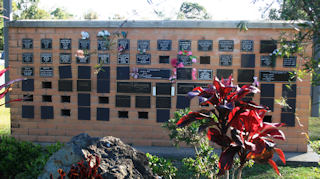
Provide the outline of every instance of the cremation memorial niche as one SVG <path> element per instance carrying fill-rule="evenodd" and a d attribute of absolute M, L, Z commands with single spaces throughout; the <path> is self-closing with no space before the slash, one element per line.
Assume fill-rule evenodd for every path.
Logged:
<path fill-rule="evenodd" d="M 33 39 L 22 39 L 22 49 L 32 49 L 33 47 Z"/>
<path fill-rule="evenodd" d="M 241 57 L 241 67 L 244 68 L 254 68 L 255 66 L 255 54 L 242 54 Z"/>
<path fill-rule="evenodd" d="M 171 88 L 172 84 L 170 83 L 156 83 L 156 95 L 170 95 L 171 93 Z"/>
<path fill-rule="evenodd" d="M 159 56 L 159 63 L 168 64 L 169 64 L 170 58 L 170 56 Z"/>
<path fill-rule="evenodd" d="M 234 49 L 234 41 L 232 40 L 219 40 L 219 51 L 226 52 L 232 52 Z"/>
<path fill-rule="evenodd" d="M 212 51 L 213 41 L 211 40 L 198 40 L 198 51 Z"/>
<path fill-rule="evenodd" d="M 212 70 L 206 69 L 199 69 L 198 72 L 198 79 L 201 80 L 212 80 L 213 74 L 212 75 L 213 71 Z"/>
<path fill-rule="evenodd" d="M 76 59 L 76 62 L 79 64 L 89 64 L 90 62 L 90 55 L 88 54 L 83 57 L 78 57 L 77 55 Z"/>
<path fill-rule="evenodd" d="M 151 54 L 137 54 L 136 57 L 136 64 L 141 65 L 150 65 L 151 63 Z"/>
<path fill-rule="evenodd" d="M 72 73 L 71 66 L 69 65 L 67 66 L 59 66 L 59 75 L 60 79 L 71 78 L 72 78 Z"/>
<path fill-rule="evenodd" d="M 286 82 L 290 80 L 295 81 L 295 79 L 291 79 L 290 74 L 290 72 L 288 71 L 260 71 L 260 81 L 265 82 Z"/>
<path fill-rule="evenodd" d="M 90 40 L 88 39 L 79 39 L 79 49 L 84 50 L 89 50 L 90 48 Z"/>
<path fill-rule="evenodd" d="M 137 43 L 137 50 L 140 52 L 144 53 L 149 50 L 150 50 L 150 40 L 138 40 Z"/>
<path fill-rule="evenodd" d="M 238 82 L 252 82 L 254 81 L 253 76 L 254 78 L 254 70 L 245 70 L 239 69 L 238 72 Z"/>
<path fill-rule="evenodd" d="M 98 50 L 103 50 L 101 51 L 108 50 L 109 50 L 109 42 L 106 40 L 102 39 L 98 39 L 97 42 Z"/>
<path fill-rule="evenodd" d="M 33 63 L 33 53 L 23 53 L 22 56 L 22 63 Z"/>
<path fill-rule="evenodd" d="M 241 51 L 246 52 L 253 52 L 254 46 L 254 41 L 252 40 L 241 40 L 240 45 L 240 47 Z"/>
<path fill-rule="evenodd" d="M 101 65 L 106 64 L 110 64 L 110 55 L 106 53 L 100 54 L 99 52 L 98 57 L 98 64 L 103 64 Z"/>
<path fill-rule="evenodd" d="M 116 95 L 116 107 L 128 107 L 132 106 L 130 105 L 131 103 L 130 96 L 122 95 Z"/>
<path fill-rule="evenodd" d="M 139 68 L 138 71 L 138 78 L 141 79 L 165 79 L 165 80 L 169 79 L 171 72 L 171 70 L 170 69 L 166 69 L 150 68 Z"/>
<path fill-rule="evenodd" d="M 272 53 L 276 48 L 277 50 L 277 41 L 273 40 L 261 40 L 260 43 L 260 53 Z"/>
<path fill-rule="evenodd" d="M 60 53 L 60 57 L 59 58 L 60 64 L 71 64 L 71 60 L 72 56 L 71 58 L 71 53 Z"/>
<path fill-rule="evenodd" d="M 261 67 L 275 67 L 275 59 L 274 59 L 269 55 L 263 55 L 260 57 L 261 63 Z"/>
<path fill-rule="evenodd" d="M 177 86 L 177 94 L 186 94 L 194 89 L 195 85 L 192 83 L 178 83 Z"/>
<path fill-rule="evenodd" d="M 22 67 L 21 70 L 21 75 L 24 76 L 33 76 L 34 75 L 34 71 L 33 67 Z"/>
<path fill-rule="evenodd" d="M 210 64 L 210 56 L 200 56 L 200 64 Z"/>
<path fill-rule="evenodd" d="M 171 97 L 156 97 L 156 108 L 171 108 Z"/>
<path fill-rule="evenodd" d="M 128 67 L 117 67 L 117 80 L 129 80 L 130 78 L 130 68 Z"/>
<path fill-rule="evenodd" d="M 136 108 L 150 108 L 151 101 L 150 96 L 136 96 L 135 105 Z"/>
<path fill-rule="evenodd" d="M 129 64 L 130 62 L 130 57 L 129 53 L 122 53 L 124 54 L 120 53 L 118 55 L 117 63 L 120 64 Z"/>
<path fill-rule="evenodd" d="M 127 50 L 131 49 L 130 48 L 130 40 L 128 39 L 118 39 L 118 48 L 123 48 L 124 51 Z"/>
<path fill-rule="evenodd" d="M 41 39 L 41 49 L 52 49 L 52 39 Z"/>
<path fill-rule="evenodd" d="M 60 49 L 63 50 L 71 50 L 71 39 L 60 39 Z"/>
<path fill-rule="evenodd" d="M 292 56 L 288 57 L 284 57 L 283 60 L 283 67 L 296 67 L 296 61 L 297 57 L 295 56 Z"/>
<path fill-rule="evenodd" d="M 232 64 L 232 55 L 220 55 L 220 66 L 231 66 Z"/>
<path fill-rule="evenodd" d="M 157 49 L 160 51 L 170 51 L 172 47 L 172 41 L 170 40 L 157 40 Z"/>
<path fill-rule="evenodd" d="M 233 70 L 231 69 L 217 69 L 217 74 L 216 74 L 219 79 L 224 78 L 225 79 L 229 78 L 229 76 L 233 74 Z"/>
<path fill-rule="evenodd" d="M 184 50 L 191 51 L 191 40 L 179 40 L 179 50 Z"/>
<path fill-rule="evenodd" d="M 73 81 L 71 80 L 60 80 L 59 79 L 58 84 L 59 91 L 73 91 Z"/>
<path fill-rule="evenodd" d="M 52 53 L 42 53 L 40 54 L 41 62 L 41 63 L 45 64 L 50 63 L 52 63 Z"/>
<path fill-rule="evenodd" d="M 186 55 L 178 55 L 178 62 L 183 64 L 184 66 L 188 66 L 192 65 L 192 59 L 190 59 L 190 57 Z"/>
<path fill-rule="evenodd" d="M 87 92 L 91 91 L 91 80 L 77 80 L 77 91 L 89 91 Z"/>
<path fill-rule="evenodd" d="M 53 67 L 40 67 L 40 77 L 53 77 Z"/>
<path fill-rule="evenodd" d="M 192 80 L 192 68 L 177 68 L 177 80 Z"/>

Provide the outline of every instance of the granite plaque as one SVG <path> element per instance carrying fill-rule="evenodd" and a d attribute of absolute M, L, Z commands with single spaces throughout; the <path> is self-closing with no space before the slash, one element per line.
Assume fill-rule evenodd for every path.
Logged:
<path fill-rule="evenodd" d="M 283 60 L 283 67 L 296 67 L 296 61 L 297 57 L 295 56 L 292 56 L 288 57 L 284 57 Z"/>
<path fill-rule="evenodd" d="M 91 118 L 91 109 L 88 107 L 78 107 L 78 120 L 90 120 Z"/>
<path fill-rule="evenodd" d="M 41 39 L 41 49 L 52 49 L 52 39 Z"/>
<path fill-rule="evenodd" d="M 101 67 L 101 68 L 98 73 L 97 76 L 98 79 L 110 80 L 110 67 Z"/>
<path fill-rule="evenodd" d="M 136 93 L 146 93 L 148 94 L 149 93 L 150 95 L 151 91 L 151 83 L 149 82 L 134 82 L 133 85 L 133 92 Z"/>
<path fill-rule="evenodd" d="M 281 123 L 285 123 L 285 126 L 290 127 L 294 127 L 295 125 L 295 114 L 293 113 L 281 113 Z"/>
<path fill-rule="evenodd" d="M 42 88 L 45 89 L 51 89 L 52 87 L 52 82 L 50 81 L 43 81 L 42 84 Z"/>
<path fill-rule="evenodd" d="M 22 49 L 32 49 L 33 47 L 33 39 L 22 39 Z"/>
<path fill-rule="evenodd" d="M 116 95 L 116 107 L 128 107 L 132 106 L 130 105 L 131 103 L 130 96 L 118 95 Z"/>
<path fill-rule="evenodd" d="M 156 121 L 159 123 L 168 122 L 168 121 L 170 118 L 170 110 L 164 109 L 157 109 L 157 116 Z"/>
<path fill-rule="evenodd" d="M 109 50 L 109 42 L 105 40 L 97 40 L 98 51 L 99 50 L 104 50 L 102 51 Z"/>
<path fill-rule="evenodd" d="M 268 107 L 270 111 L 271 110 L 273 113 L 274 109 L 274 98 L 265 98 L 261 97 L 260 100 L 260 105 L 263 105 Z"/>
<path fill-rule="evenodd" d="M 61 109 L 61 116 L 68 117 L 66 116 L 71 116 L 71 110 L 69 109 Z"/>
<path fill-rule="evenodd" d="M 133 82 L 117 82 L 117 92 L 120 93 L 132 93 L 133 91 Z"/>
<path fill-rule="evenodd" d="M 128 111 L 118 111 L 118 118 L 129 118 L 128 113 Z"/>
<path fill-rule="evenodd" d="M 290 112 L 294 113 L 296 108 L 296 99 L 286 99 L 286 104 L 287 102 L 288 106 L 283 106 L 281 109 L 282 112 Z"/>
<path fill-rule="evenodd" d="M 79 92 L 78 97 L 78 106 L 90 106 L 91 104 L 91 98 L 90 94 L 86 94 L 82 93 L 80 94 Z"/>
<path fill-rule="evenodd" d="M 213 41 L 211 40 L 198 40 L 198 51 L 212 51 Z"/>
<path fill-rule="evenodd" d="M 97 115 L 96 117 L 97 121 L 109 121 L 109 115 L 110 111 L 109 113 L 109 108 L 97 108 L 97 112 L 96 115 Z"/>
<path fill-rule="evenodd" d="M 71 97 L 69 96 L 61 96 L 61 101 L 60 99 L 61 103 L 70 103 L 71 101 Z"/>
<path fill-rule="evenodd" d="M 192 65 L 192 59 L 189 58 L 191 57 L 184 55 L 179 55 L 177 56 L 178 60 L 179 63 L 183 63 L 185 65 L 183 66 L 188 66 Z"/>
<path fill-rule="evenodd" d="M 212 75 L 213 71 L 212 70 L 206 69 L 199 69 L 198 72 L 198 79 L 201 80 L 212 80 L 213 74 Z"/>
<path fill-rule="evenodd" d="M 148 112 L 145 112 L 142 111 L 138 112 L 138 119 L 148 119 Z"/>
<path fill-rule="evenodd" d="M 234 41 L 232 40 L 219 40 L 219 51 L 228 52 L 232 52 L 234 49 Z"/>
<path fill-rule="evenodd" d="M 59 75 L 60 79 L 68 78 L 72 78 L 72 73 L 71 66 L 59 66 Z"/>
<path fill-rule="evenodd" d="M 130 40 L 128 39 L 118 39 L 118 48 L 121 47 L 125 50 L 129 50 L 130 48 Z"/>
<path fill-rule="evenodd" d="M 60 80 L 59 79 L 58 84 L 59 91 L 72 91 L 73 89 L 72 80 Z"/>
<path fill-rule="evenodd" d="M 150 40 L 138 40 L 137 43 L 137 47 L 138 49 L 136 50 L 143 52 L 148 51 L 146 50 L 150 50 Z"/>
<path fill-rule="evenodd" d="M 156 108 L 171 108 L 171 97 L 156 97 Z"/>
<path fill-rule="evenodd" d="M 105 53 L 104 54 L 100 54 L 99 52 L 98 57 L 98 64 L 103 64 L 101 65 L 106 64 L 110 64 L 110 55 Z"/>
<path fill-rule="evenodd" d="M 160 51 L 170 51 L 172 47 L 172 41 L 170 40 L 157 40 L 157 49 Z"/>
<path fill-rule="evenodd" d="M 191 51 L 191 40 L 179 40 L 179 50 L 183 51 L 184 50 Z"/>
<path fill-rule="evenodd" d="M 159 63 L 168 64 L 169 64 L 170 58 L 169 56 L 159 56 Z"/>
<path fill-rule="evenodd" d="M 270 115 L 265 115 L 263 119 L 263 123 L 264 122 L 272 123 L 272 116 Z"/>
<path fill-rule="evenodd" d="M 141 79 L 169 79 L 171 72 L 171 70 L 169 69 L 152 68 L 151 68 L 139 68 L 138 71 L 138 78 Z"/>
<path fill-rule="evenodd" d="M 78 66 L 78 79 L 90 79 L 91 77 L 91 67 L 89 66 Z"/>
<path fill-rule="evenodd" d="M 151 54 L 137 54 L 136 57 L 136 64 L 141 65 L 147 65 L 151 64 Z"/>
<path fill-rule="evenodd" d="M 254 46 L 254 41 L 252 40 L 241 40 L 240 44 L 241 48 L 240 46 L 241 51 L 246 52 L 253 52 Z"/>
<path fill-rule="evenodd" d="M 79 39 L 79 49 L 84 50 L 89 50 L 90 48 L 90 40 L 86 39 Z"/>
<path fill-rule="evenodd" d="M 170 95 L 171 93 L 171 88 L 172 84 L 170 83 L 156 83 L 156 95 Z"/>
<path fill-rule="evenodd" d="M 273 84 L 261 84 L 260 91 L 261 89 L 261 97 L 274 97 L 275 85 Z"/>
<path fill-rule="evenodd" d="M 120 64 L 129 64 L 130 62 L 130 57 L 129 53 L 120 54 L 119 52 L 118 57 L 117 63 Z"/>
<path fill-rule="evenodd" d="M 60 53 L 60 57 L 59 58 L 60 64 L 71 64 L 71 58 L 72 60 L 71 53 Z"/>
<path fill-rule="evenodd" d="M 63 50 L 71 50 L 71 45 L 72 47 L 71 42 L 73 40 L 70 39 L 60 39 L 60 49 Z"/>
<path fill-rule="evenodd" d="M 97 80 L 97 93 L 109 93 L 110 91 L 110 80 Z"/>
<path fill-rule="evenodd" d="M 150 103 L 151 99 L 150 101 L 150 96 L 136 96 L 135 101 L 135 107 L 138 108 L 150 108 Z"/>
<path fill-rule="evenodd" d="M 78 64 L 89 64 L 90 62 L 90 55 L 86 55 L 86 56 L 82 58 L 78 57 L 76 57 L 76 60 Z"/>
<path fill-rule="evenodd" d="M 238 70 L 238 82 L 253 82 L 254 72 L 254 70 Z"/>
<path fill-rule="evenodd" d="M 33 63 L 33 53 L 23 53 L 22 56 L 22 63 Z"/>
<path fill-rule="evenodd" d="M 192 68 L 177 68 L 177 80 L 192 80 Z"/>
<path fill-rule="evenodd" d="M 220 65 L 223 66 L 232 66 L 232 55 L 220 55 Z"/>
<path fill-rule="evenodd" d="M 289 71 L 260 71 L 260 81 L 267 82 L 289 82 L 287 81 L 291 78 L 290 77 Z M 292 80 L 295 81 L 295 79 Z"/>
<path fill-rule="evenodd" d="M 255 54 L 242 54 L 241 57 L 241 67 L 244 68 L 254 68 L 255 66 Z"/>
<path fill-rule="evenodd" d="M 52 53 L 41 53 L 40 55 L 41 63 L 45 64 L 52 63 Z"/>
<path fill-rule="evenodd" d="M 34 91 L 34 79 L 26 79 L 28 80 L 23 80 L 22 83 L 22 91 Z"/>
<path fill-rule="evenodd" d="M 286 98 L 296 98 L 296 91 L 297 87 L 296 84 L 282 84 L 282 96 Z"/>
<path fill-rule="evenodd" d="M 117 80 L 129 80 L 130 78 L 130 68 L 128 67 L 117 67 Z"/>
<path fill-rule="evenodd" d="M 192 83 L 178 83 L 177 86 L 177 94 L 187 94 L 187 93 L 192 91 L 195 87 L 196 86 Z"/>
<path fill-rule="evenodd" d="M 77 80 L 77 91 L 91 91 L 91 80 Z"/>
<path fill-rule="evenodd" d="M 99 96 L 99 104 L 109 104 L 109 97 L 107 96 Z"/>
<path fill-rule="evenodd" d="M 33 76 L 34 75 L 34 71 L 33 67 L 22 67 L 21 70 L 21 75 L 24 76 Z"/>
<path fill-rule="evenodd" d="M 200 56 L 200 64 L 210 64 L 210 56 Z"/>
<path fill-rule="evenodd" d="M 52 102 L 52 95 L 42 95 L 42 102 Z"/>
<path fill-rule="evenodd" d="M 272 53 L 276 48 L 277 50 L 277 41 L 273 40 L 261 40 L 260 43 L 260 53 Z"/>
<path fill-rule="evenodd" d="M 53 77 L 53 67 L 40 67 L 40 77 Z"/>
<path fill-rule="evenodd" d="M 179 109 L 189 108 L 190 106 L 190 99 L 186 96 L 177 96 L 177 99 L 176 108 Z"/>
<path fill-rule="evenodd" d="M 41 106 L 41 119 L 54 119 L 54 111 L 53 106 Z"/>
<path fill-rule="evenodd" d="M 24 93 L 23 97 L 23 101 L 26 102 L 33 102 L 33 95 L 26 94 L 26 96 Z"/>
<path fill-rule="evenodd" d="M 263 55 L 260 57 L 261 63 L 261 67 L 275 67 L 275 62 L 270 55 Z"/>
<path fill-rule="evenodd" d="M 231 69 L 217 69 L 217 73 L 216 74 L 219 79 L 224 78 L 225 79 L 229 78 L 229 76 L 233 74 L 233 70 Z"/>
<path fill-rule="evenodd" d="M 33 119 L 34 117 L 34 106 L 32 105 L 22 105 L 22 118 L 29 118 Z"/>

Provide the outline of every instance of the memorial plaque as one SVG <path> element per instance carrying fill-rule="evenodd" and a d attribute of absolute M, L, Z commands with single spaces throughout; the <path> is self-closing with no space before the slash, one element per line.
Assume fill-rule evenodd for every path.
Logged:
<path fill-rule="evenodd" d="M 177 68 L 177 80 L 192 80 L 192 68 Z"/>
<path fill-rule="evenodd" d="M 293 113 L 281 113 L 281 123 L 285 123 L 285 126 L 288 127 L 294 127 L 295 125 L 295 114 Z"/>
<path fill-rule="evenodd" d="M 231 69 L 217 69 L 217 73 L 216 74 L 219 79 L 224 78 L 225 79 L 229 78 L 229 76 L 233 74 L 233 70 Z"/>
<path fill-rule="evenodd" d="M 73 86 L 72 82 L 74 81 L 71 80 L 60 80 L 59 79 L 58 84 L 59 91 L 73 91 Z"/>
<path fill-rule="evenodd" d="M 117 92 L 120 93 L 132 93 L 134 91 L 133 88 L 133 82 L 117 82 Z"/>
<path fill-rule="evenodd" d="M 296 98 L 296 91 L 297 87 L 296 84 L 282 84 L 282 96 L 285 98 Z"/>
<path fill-rule="evenodd" d="M 265 115 L 263 119 L 263 123 L 264 122 L 272 123 L 272 116 L 270 115 Z"/>
<path fill-rule="evenodd" d="M 78 120 L 90 120 L 91 118 L 91 109 L 88 107 L 78 107 Z"/>
<path fill-rule="evenodd" d="M 172 84 L 170 83 L 156 83 L 156 95 L 170 95 L 171 93 L 171 88 Z"/>
<path fill-rule="evenodd" d="M 104 50 L 102 51 L 109 50 L 109 42 L 108 42 L 105 40 L 97 40 L 98 51 L 99 50 Z"/>
<path fill-rule="evenodd" d="M 100 54 L 99 52 L 98 57 L 98 64 L 103 64 L 101 65 L 106 64 L 110 64 L 110 55 L 105 53 L 106 54 Z"/>
<path fill-rule="evenodd" d="M 260 53 L 272 53 L 276 48 L 277 50 L 277 41 L 273 40 L 261 40 L 260 43 Z"/>
<path fill-rule="evenodd" d="M 210 56 L 200 56 L 200 64 L 210 64 Z"/>
<path fill-rule="evenodd" d="M 274 98 L 265 98 L 261 97 L 260 100 L 260 105 L 263 105 L 268 107 L 270 111 L 271 110 L 273 113 L 274 109 Z"/>
<path fill-rule="evenodd" d="M 117 67 L 117 80 L 129 80 L 130 78 L 130 68 L 128 67 Z"/>
<path fill-rule="evenodd" d="M 283 60 L 283 67 L 296 67 L 296 61 L 297 57 L 295 56 L 292 56 L 288 57 L 284 57 Z"/>
<path fill-rule="evenodd" d="M 91 91 L 91 80 L 77 80 L 77 91 Z"/>
<path fill-rule="evenodd" d="M 156 108 L 171 108 L 171 97 L 156 97 Z"/>
<path fill-rule="evenodd" d="M 212 51 L 213 41 L 211 40 L 198 40 L 198 51 Z"/>
<path fill-rule="evenodd" d="M 61 109 L 61 116 L 67 117 L 71 116 L 71 110 L 69 109 Z"/>
<path fill-rule="evenodd" d="M 240 45 L 241 45 L 240 49 L 242 50 L 240 51 L 247 52 L 253 52 L 254 46 L 254 41 L 252 40 L 241 40 Z"/>
<path fill-rule="evenodd" d="M 78 96 L 78 106 L 90 106 L 91 104 L 91 98 L 90 94 L 79 93 Z"/>
<path fill-rule="evenodd" d="M 40 77 L 53 77 L 53 67 L 40 67 Z"/>
<path fill-rule="evenodd" d="M 286 104 L 287 102 L 288 106 L 283 106 L 281 109 L 282 112 L 290 112 L 294 113 L 296 108 L 296 99 L 286 99 Z"/>
<path fill-rule="evenodd" d="M 177 56 L 178 60 L 179 63 L 183 63 L 184 66 L 188 66 L 192 65 L 192 59 L 189 58 L 191 57 L 184 55 L 179 55 Z"/>
<path fill-rule="evenodd" d="M 97 93 L 109 93 L 110 91 L 110 80 L 97 80 Z"/>
<path fill-rule="evenodd" d="M 178 83 L 177 86 L 177 94 L 187 94 L 187 93 L 192 91 L 195 87 L 195 84 L 193 83 Z"/>
<path fill-rule="evenodd" d="M 232 66 L 232 55 L 220 55 L 220 65 L 223 66 Z"/>
<path fill-rule="evenodd" d="M 41 119 L 54 119 L 54 110 L 53 106 L 41 106 Z"/>
<path fill-rule="evenodd" d="M 41 63 L 45 64 L 52 63 L 52 53 L 41 53 L 40 55 Z"/>
<path fill-rule="evenodd" d="M 136 57 L 136 64 L 143 65 L 147 65 L 151 64 L 151 54 L 137 54 Z"/>
<path fill-rule="evenodd" d="M 170 51 L 172 47 L 172 41 L 170 40 L 157 40 L 157 49 L 160 51 Z"/>
<path fill-rule="evenodd" d="M 191 40 L 179 40 L 179 50 L 183 51 L 184 50 L 191 51 Z"/>
<path fill-rule="evenodd" d="M 151 83 L 149 82 L 134 82 L 133 85 L 133 93 L 143 93 L 150 94 L 151 92 Z"/>
<path fill-rule="evenodd" d="M 128 39 L 118 39 L 118 49 L 120 46 L 125 50 L 129 50 L 130 48 L 130 40 Z"/>
<path fill-rule="evenodd" d="M 24 93 L 23 97 L 23 101 L 26 102 L 33 102 L 33 95 L 26 94 L 26 96 Z"/>
<path fill-rule="evenodd" d="M 261 67 L 275 67 L 275 62 L 270 55 L 263 55 L 260 57 L 261 63 Z"/>
<path fill-rule="evenodd" d="M 255 66 L 255 54 L 242 54 L 241 57 L 241 67 L 244 68 L 254 68 Z"/>
<path fill-rule="evenodd" d="M 228 52 L 232 52 L 234 49 L 234 41 L 232 40 L 219 40 L 219 51 Z"/>
<path fill-rule="evenodd" d="M 128 107 L 132 106 L 130 105 L 131 103 L 130 96 L 118 95 L 116 95 L 116 107 Z"/>
<path fill-rule="evenodd" d="M 109 104 L 109 97 L 107 96 L 99 96 L 99 104 Z"/>
<path fill-rule="evenodd" d="M 212 75 L 213 71 L 212 70 L 206 69 L 199 69 L 198 72 L 198 79 L 201 80 L 212 80 L 213 74 Z"/>
<path fill-rule="evenodd" d="M 159 56 L 159 63 L 169 64 L 170 58 L 169 56 Z"/>
<path fill-rule="evenodd" d="M 90 79 L 91 77 L 91 67 L 89 66 L 78 66 L 78 79 Z"/>
<path fill-rule="evenodd" d="M 23 80 L 22 83 L 22 91 L 34 91 L 34 79 L 26 79 L 28 80 Z"/>
<path fill-rule="evenodd" d="M 71 99 L 71 97 L 69 96 L 61 96 L 61 103 L 70 103 Z"/>
<path fill-rule="evenodd" d="M 71 64 L 71 58 L 72 60 L 71 53 L 60 53 L 60 57 L 59 58 L 60 64 Z"/>
<path fill-rule="evenodd" d="M 43 81 L 42 84 L 42 88 L 45 89 L 51 89 L 52 87 L 52 82 L 50 81 Z"/>
<path fill-rule="evenodd" d="M 129 118 L 128 113 L 128 111 L 118 111 L 118 118 Z"/>
<path fill-rule="evenodd" d="M 254 74 L 254 70 L 238 70 L 238 82 L 253 82 L 254 80 L 253 81 Z"/>
<path fill-rule="evenodd" d="M 72 44 L 71 46 L 71 41 L 73 40 L 70 39 L 60 39 L 60 49 L 63 50 L 71 50 Z"/>
<path fill-rule="evenodd" d="M 33 119 L 34 117 L 34 106 L 32 105 L 22 105 L 22 118 L 29 118 Z"/>
<path fill-rule="evenodd" d="M 260 81 L 267 82 L 288 82 L 290 78 L 290 76 L 289 71 L 260 71 Z M 295 79 L 292 80 L 295 81 Z"/>
<path fill-rule="evenodd" d="M 261 93 L 261 97 L 274 97 L 275 85 L 273 84 L 261 84 L 261 89 L 260 87 Z"/>
<path fill-rule="evenodd" d="M 22 67 L 21 70 L 21 75 L 24 76 L 33 76 L 34 75 L 34 71 L 33 67 Z"/>
<path fill-rule="evenodd" d="M 98 79 L 110 80 L 110 67 L 101 67 L 101 68 L 98 73 L 97 76 Z"/>
<path fill-rule="evenodd" d="M 52 39 L 41 39 L 41 49 L 52 49 Z"/>
<path fill-rule="evenodd" d="M 84 50 L 89 50 L 90 48 L 90 40 L 86 39 L 79 39 L 79 49 Z"/>
<path fill-rule="evenodd" d="M 33 47 L 33 39 L 22 39 L 22 49 L 32 49 Z"/>
<path fill-rule="evenodd" d="M 22 56 L 22 63 L 33 63 L 33 53 L 23 53 Z"/>
<path fill-rule="evenodd" d="M 97 108 L 97 110 L 96 117 L 97 121 L 109 121 L 109 115 L 110 111 L 109 113 L 109 108 Z"/>
<path fill-rule="evenodd" d="M 165 122 L 169 122 L 168 121 L 170 118 L 170 110 L 162 109 L 157 109 L 157 117 L 156 121 L 160 123 L 161 121 L 161 123 Z"/>
<path fill-rule="evenodd" d="M 130 62 L 130 57 L 129 53 L 120 54 L 119 52 L 118 57 L 117 63 L 120 64 L 129 64 Z"/>
<path fill-rule="evenodd" d="M 151 105 L 149 104 L 151 103 L 150 100 L 151 102 L 150 96 L 136 96 L 135 101 L 135 107 L 138 108 L 150 108 Z"/>
<path fill-rule="evenodd" d="M 42 95 L 42 102 L 52 102 L 52 95 Z"/>
<path fill-rule="evenodd" d="M 86 56 L 82 58 L 78 57 L 76 57 L 76 60 L 78 64 L 89 64 L 90 62 L 90 55 L 86 55 Z"/>
<path fill-rule="evenodd" d="M 182 109 L 189 108 L 190 106 L 190 99 L 186 96 L 177 96 L 177 100 L 176 107 L 178 109 Z"/>
<path fill-rule="evenodd" d="M 137 47 L 138 49 L 136 50 L 144 52 L 145 51 L 150 50 L 150 40 L 138 40 L 137 43 Z"/>
<path fill-rule="evenodd" d="M 166 69 L 150 68 L 139 68 L 138 71 L 138 78 L 141 79 L 167 79 L 165 80 L 169 79 L 171 72 L 171 70 L 170 69 Z"/>
<path fill-rule="evenodd" d="M 71 78 L 72 78 L 72 75 L 71 66 L 59 66 L 59 75 L 60 79 Z"/>

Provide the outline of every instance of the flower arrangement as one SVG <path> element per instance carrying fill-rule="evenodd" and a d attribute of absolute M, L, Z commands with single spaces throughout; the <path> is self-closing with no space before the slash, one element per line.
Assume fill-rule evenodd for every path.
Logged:
<path fill-rule="evenodd" d="M 197 61 L 196 56 L 194 56 L 192 55 L 192 51 L 188 51 L 184 50 L 183 51 L 179 51 L 178 54 L 178 55 L 182 55 L 187 56 L 192 60 L 192 63 L 196 63 Z"/>

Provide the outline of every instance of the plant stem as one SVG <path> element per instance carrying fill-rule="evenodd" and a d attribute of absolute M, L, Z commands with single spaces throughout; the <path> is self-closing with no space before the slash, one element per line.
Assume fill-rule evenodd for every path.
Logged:
<path fill-rule="evenodd" d="M 238 169 L 237 179 L 241 179 L 242 172 L 243 166 L 241 165 Z"/>
<path fill-rule="evenodd" d="M 226 172 L 226 179 L 229 179 L 229 175 L 230 173 L 228 169 Z"/>

